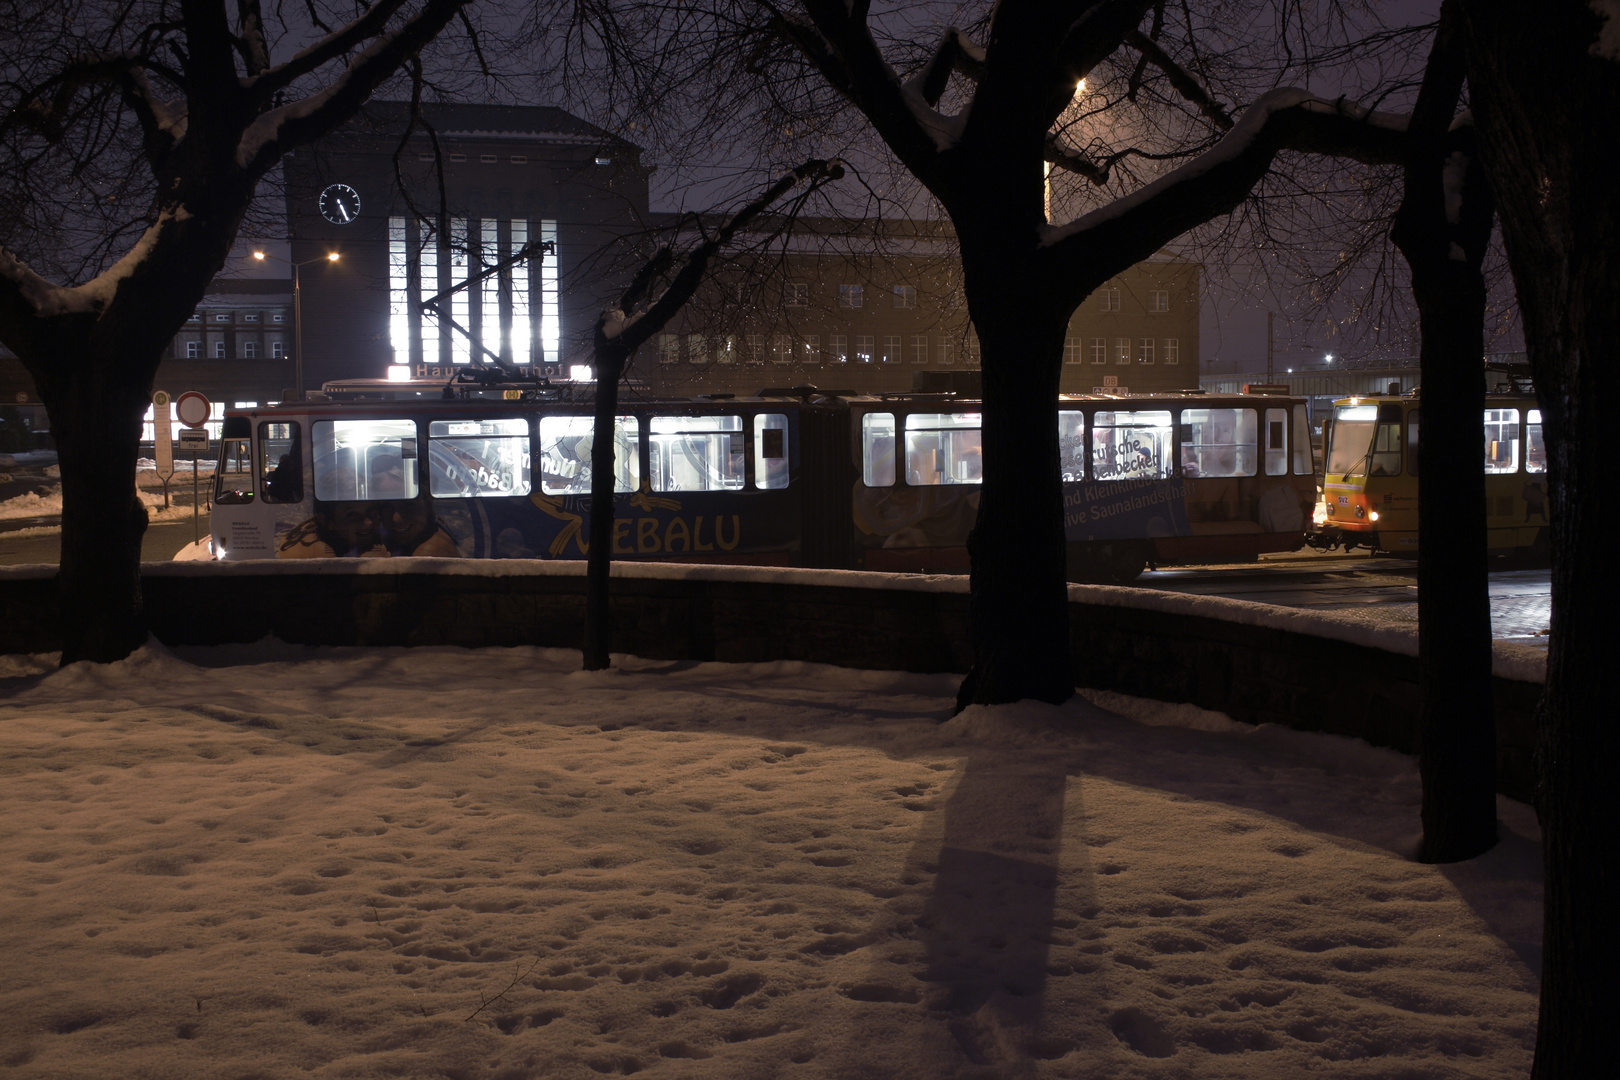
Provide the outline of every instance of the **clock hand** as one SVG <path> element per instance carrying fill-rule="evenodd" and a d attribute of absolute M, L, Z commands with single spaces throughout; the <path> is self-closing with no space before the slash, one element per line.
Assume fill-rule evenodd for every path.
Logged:
<path fill-rule="evenodd" d="M 345 223 L 351 220 L 351 217 L 344 201 L 339 200 L 337 204 L 338 209 Z"/>

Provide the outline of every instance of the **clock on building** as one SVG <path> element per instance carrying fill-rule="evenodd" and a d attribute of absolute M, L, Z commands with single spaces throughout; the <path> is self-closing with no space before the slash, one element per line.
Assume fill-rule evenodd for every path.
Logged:
<path fill-rule="evenodd" d="M 357 220 L 360 212 L 360 198 L 356 190 L 345 184 L 331 184 L 320 193 L 319 206 L 322 215 L 333 224 L 348 224 Z"/>

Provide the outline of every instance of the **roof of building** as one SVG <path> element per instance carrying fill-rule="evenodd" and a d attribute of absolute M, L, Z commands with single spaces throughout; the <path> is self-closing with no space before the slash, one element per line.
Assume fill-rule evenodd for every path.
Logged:
<path fill-rule="evenodd" d="M 640 152 L 635 145 L 560 108 L 541 106 L 423 102 L 422 115 L 441 138 L 474 138 L 484 140 L 520 140 L 568 145 L 607 147 L 629 152 Z M 367 103 L 354 118 L 338 130 L 337 136 L 387 136 L 394 139 L 406 127 L 411 103 L 404 101 L 374 100 Z"/>

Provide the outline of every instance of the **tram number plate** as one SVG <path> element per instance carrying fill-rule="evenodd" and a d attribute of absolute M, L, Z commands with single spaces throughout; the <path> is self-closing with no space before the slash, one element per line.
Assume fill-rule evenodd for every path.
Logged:
<path fill-rule="evenodd" d="M 1337 501 L 1338 505 L 1347 506 L 1349 505 L 1349 500 L 1347 496 L 1338 496 Z"/>

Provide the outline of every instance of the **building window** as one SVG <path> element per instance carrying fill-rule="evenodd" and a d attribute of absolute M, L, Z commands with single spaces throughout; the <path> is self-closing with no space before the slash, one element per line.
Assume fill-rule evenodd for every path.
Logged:
<path fill-rule="evenodd" d="M 1083 364 L 1083 340 L 1079 338 L 1066 338 L 1064 349 L 1064 364 Z"/>
<path fill-rule="evenodd" d="M 1116 346 L 1116 354 L 1115 359 L 1117 365 L 1126 365 L 1132 363 L 1131 339 L 1123 337 L 1115 338 Z"/>
<path fill-rule="evenodd" d="M 1162 313 L 1169 311 L 1169 293 L 1165 290 L 1152 290 L 1149 295 L 1149 312 Z"/>
<path fill-rule="evenodd" d="M 838 306 L 847 309 L 857 309 L 863 307 L 863 286 L 859 284 L 840 284 Z"/>
<path fill-rule="evenodd" d="M 285 315 L 282 313 L 276 313 L 272 315 L 272 321 L 275 323 L 285 323 Z"/>
<path fill-rule="evenodd" d="M 1179 364 L 1179 339 L 1173 338 L 1165 339 L 1163 353 L 1163 363 L 1167 365 L 1175 365 Z"/>
<path fill-rule="evenodd" d="M 197 322 L 201 321 L 201 317 L 199 313 L 194 312 L 187 320 L 189 322 Z"/>
<path fill-rule="evenodd" d="M 856 335 L 854 360 L 859 363 L 872 363 L 874 350 L 874 337 L 870 335 Z"/>
<path fill-rule="evenodd" d="M 1106 351 L 1106 339 L 1102 338 L 1093 338 L 1091 341 L 1091 362 L 1095 365 L 1101 365 L 1106 364 L 1107 360 Z"/>
<path fill-rule="evenodd" d="M 1149 365 L 1154 364 L 1154 338 L 1143 338 L 1139 340 L 1138 347 L 1137 363 Z"/>
<path fill-rule="evenodd" d="M 928 340 L 926 335 L 913 335 L 910 344 L 910 363 L 921 365 L 928 363 Z"/>
<path fill-rule="evenodd" d="M 274 340 L 271 345 L 271 354 L 272 358 L 280 359 L 285 357 L 285 347 L 283 342 L 279 340 Z"/>
<path fill-rule="evenodd" d="M 707 352 L 708 345 L 705 336 L 700 334 L 688 334 L 686 343 L 688 363 L 700 365 L 707 363 L 709 359 Z"/>
<path fill-rule="evenodd" d="M 244 341 L 242 345 L 242 356 L 246 359 L 258 359 L 258 342 L 251 341 Z"/>
<path fill-rule="evenodd" d="M 512 155 L 509 160 L 512 165 L 528 165 L 528 158 L 524 155 Z"/>
<path fill-rule="evenodd" d="M 941 366 L 954 366 L 956 359 L 956 341 L 949 337 L 940 337 L 936 343 L 936 363 Z"/>
<path fill-rule="evenodd" d="M 680 343 L 678 335 L 669 333 L 659 334 L 659 362 L 665 364 L 674 364 L 680 361 Z"/>
<path fill-rule="evenodd" d="M 1111 287 L 1100 289 L 1098 293 L 1100 300 L 1100 310 L 1106 312 L 1120 312 L 1120 296 L 1119 289 Z"/>
<path fill-rule="evenodd" d="M 786 364 L 791 362 L 793 358 L 793 340 L 791 335 L 774 335 L 771 358 L 775 363 Z"/>
<path fill-rule="evenodd" d="M 186 357 L 190 359 L 200 358 L 202 354 L 202 342 L 194 340 L 190 340 L 186 342 Z"/>
<path fill-rule="evenodd" d="M 810 285 L 806 282 L 783 282 L 782 302 L 784 307 L 793 308 L 805 308 L 809 306 L 810 298 Z"/>
<path fill-rule="evenodd" d="M 803 340 L 803 359 L 806 364 L 821 364 L 821 347 L 819 335 L 806 335 Z"/>
<path fill-rule="evenodd" d="M 227 358 L 227 347 L 224 341 L 222 340 L 215 343 L 215 350 L 214 352 L 215 358 L 222 359 Z"/>
<path fill-rule="evenodd" d="M 881 359 L 884 364 L 892 364 L 901 362 L 902 339 L 900 335 L 884 335 Z"/>
<path fill-rule="evenodd" d="M 908 285 L 898 285 L 893 287 L 893 308 L 898 309 L 916 309 L 916 288 Z"/>
<path fill-rule="evenodd" d="M 828 341 L 828 363 L 846 363 L 848 359 L 847 339 L 846 335 L 830 335 Z"/>
<path fill-rule="evenodd" d="M 494 164 L 497 160 L 497 154 L 480 154 L 480 164 Z"/>
<path fill-rule="evenodd" d="M 466 153 L 451 153 L 449 156 L 449 160 L 454 163 L 466 162 L 467 158 Z"/>
<path fill-rule="evenodd" d="M 716 339 L 714 359 L 717 364 L 735 364 L 737 352 L 735 335 L 725 335 Z"/>
<path fill-rule="evenodd" d="M 259 313 L 247 313 L 242 316 L 243 322 L 254 323 L 260 322 L 261 317 Z"/>
<path fill-rule="evenodd" d="M 964 342 L 963 349 L 963 358 L 964 366 L 972 368 L 980 366 L 980 343 L 975 331 L 970 329 Z"/>
<path fill-rule="evenodd" d="M 226 323 L 230 322 L 230 315 L 226 314 L 216 314 L 213 320 L 217 323 Z"/>
<path fill-rule="evenodd" d="M 764 334 L 750 334 L 746 336 L 747 353 L 746 362 L 759 364 L 764 362 L 765 343 Z"/>

